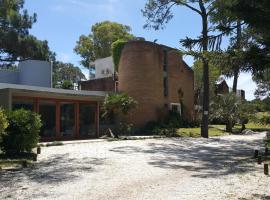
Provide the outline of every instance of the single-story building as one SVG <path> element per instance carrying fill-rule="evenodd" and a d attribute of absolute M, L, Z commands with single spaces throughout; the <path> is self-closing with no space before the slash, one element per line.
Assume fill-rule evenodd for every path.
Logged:
<path fill-rule="evenodd" d="M 17 69 L 0 69 L 0 107 L 10 110 L 22 108 L 41 114 L 42 126 L 40 134 L 42 141 L 63 140 L 75 139 L 94 138 L 99 137 L 99 106 L 104 99 L 106 92 L 69 90 L 52 88 L 52 67 L 51 63 L 45 61 L 31 60 L 20 62 Z"/>
<path fill-rule="evenodd" d="M 61 140 L 78 139 L 95 138 L 99 136 L 99 108 L 100 102 L 102 102 L 106 94 L 104 92 L 82 91 L 67 90 L 51 88 L 32 86 L 21 85 L 0 83 L 0 106 L 8 110 L 22 108 L 33 111 L 41 115 L 42 125 L 40 136 L 43 141 Z"/>

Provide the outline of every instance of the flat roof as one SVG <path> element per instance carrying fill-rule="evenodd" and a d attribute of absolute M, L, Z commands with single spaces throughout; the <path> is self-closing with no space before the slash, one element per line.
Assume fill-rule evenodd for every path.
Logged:
<path fill-rule="evenodd" d="M 51 88 L 34 86 L 24 85 L 12 84 L 0 83 L 0 90 L 5 89 L 9 89 L 13 92 L 24 93 L 33 93 L 38 94 L 36 93 L 41 93 L 49 95 L 71 96 L 78 97 L 91 97 L 97 99 L 102 99 L 106 96 L 107 92 L 101 91 L 95 91 L 75 90 L 69 90 L 65 89 Z M 54 98 L 54 96 L 51 97 Z"/>

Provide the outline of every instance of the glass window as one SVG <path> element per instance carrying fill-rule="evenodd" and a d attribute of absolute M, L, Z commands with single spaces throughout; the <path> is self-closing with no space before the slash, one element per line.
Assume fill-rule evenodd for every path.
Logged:
<path fill-rule="evenodd" d="M 74 103 L 61 103 L 60 107 L 61 111 L 60 124 L 60 128 L 61 136 L 73 136 L 75 132 L 75 107 Z"/>
<path fill-rule="evenodd" d="M 55 137 L 56 135 L 56 103 L 51 101 L 45 101 L 41 100 L 39 104 L 39 113 L 41 116 L 42 125 L 41 129 L 41 133 L 40 133 L 42 137 Z"/>
<path fill-rule="evenodd" d="M 32 99 L 27 99 L 13 98 L 12 103 L 12 109 L 14 110 L 23 108 L 23 109 L 27 110 L 34 111 L 34 100 Z"/>
<path fill-rule="evenodd" d="M 80 104 L 80 135 L 86 137 L 95 137 L 96 135 L 95 117 L 96 109 L 96 105 L 86 104 Z"/>

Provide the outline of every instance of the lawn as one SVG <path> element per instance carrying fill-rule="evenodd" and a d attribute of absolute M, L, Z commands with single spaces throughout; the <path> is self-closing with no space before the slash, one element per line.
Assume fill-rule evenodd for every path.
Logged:
<path fill-rule="evenodd" d="M 181 137 L 201 137 L 201 130 L 198 126 L 198 128 L 181 128 L 177 130 L 177 135 L 179 135 Z M 210 126 L 209 129 L 209 137 L 212 137 L 219 136 L 227 135 L 230 134 L 221 129 L 225 127 L 226 126 L 220 125 L 216 125 L 218 126 Z"/>

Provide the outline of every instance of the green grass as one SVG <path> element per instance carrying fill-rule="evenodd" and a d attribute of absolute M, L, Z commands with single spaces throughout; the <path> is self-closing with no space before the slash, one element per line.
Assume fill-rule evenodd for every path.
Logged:
<path fill-rule="evenodd" d="M 199 128 L 181 128 L 177 130 L 177 135 L 181 137 L 201 137 L 201 129 Z M 221 130 L 223 127 L 223 125 L 218 125 L 214 127 L 212 126 L 209 127 L 209 137 L 213 137 L 220 136 L 228 135 L 230 133 L 228 133 L 223 130 Z"/>

